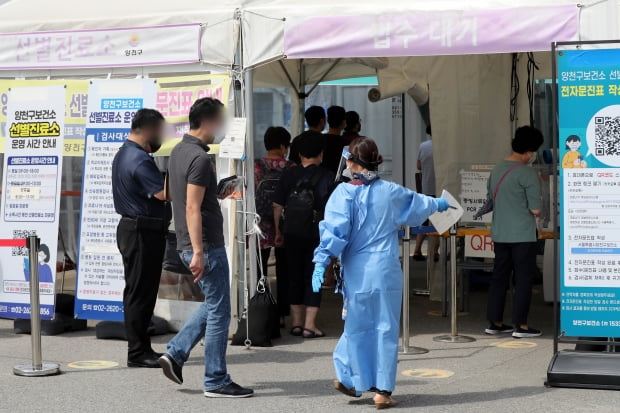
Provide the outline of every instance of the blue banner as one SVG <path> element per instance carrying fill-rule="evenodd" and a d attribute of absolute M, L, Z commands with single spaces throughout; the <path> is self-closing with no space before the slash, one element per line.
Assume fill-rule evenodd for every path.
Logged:
<path fill-rule="evenodd" d="M 620 227 L 620 50 L 614 49 L 594 50 L 565 50 L 557 52 L 558 72 L 559 145 L 561 202 L 561 247 L 560 272 L 561 330 L 565 336 L 594 337 L 620 337 Z"/>

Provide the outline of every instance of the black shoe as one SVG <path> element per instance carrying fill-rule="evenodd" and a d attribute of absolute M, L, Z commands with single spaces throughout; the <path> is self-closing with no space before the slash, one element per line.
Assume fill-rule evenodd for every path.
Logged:
<path fill-rule="evenodd" d="M 183 384 L 182 370 L 182 366 L 177 363 L 173 358 L 173 357 L 166 353 L 161 356 L 158 361 L 162 369 L 165 376 L 172 381 L 178 384 Z"/>
<path fill-rule="evenodd" d="M 426 257 L 424 255 L 416 253 L 413 256 L 414 261 L 426 261 Z"/>
<path fill-rule="evenodd" d="M 513 332 L 514 328 L 511 326 L 503 324 L 500 326 L 498 326 L 493 323 L 491 323 L 488 328 L 485 329 L 485 333 L 491 335 L 495 335 L 505 333 L 509 333 Z"/>
<path fill-rule="evenodd" d="M 161 353 L 153 351 L 151 354 L 156 358 L 158 359 L 164 355 L 164 353 Z"/>
<path fill-rule="evenodd" d="M 209 398 L 245 398 L 250 397 L 254 395 L 254 391 L 252 389 L 244 388 L 233 382 L 218 389 L 206 391 L 205 390 L 204 395 Z"/>
<path fill-rule="evenodd" d="M 512 336 L 514 338 L 525 338 L 538 337 L 542 335 L 542 332 L 538 330 L 532 328 L 524 329 L 520 328 L 516 328 L 513 333 Z"/>
<path fill-rule="evenodd" d="M 144 355 L 128 360 L 127 365 L 128 367 L 137 368 L 159 368 L 160 366 L 156 357 L 152 354 L 144 354 Z"/>

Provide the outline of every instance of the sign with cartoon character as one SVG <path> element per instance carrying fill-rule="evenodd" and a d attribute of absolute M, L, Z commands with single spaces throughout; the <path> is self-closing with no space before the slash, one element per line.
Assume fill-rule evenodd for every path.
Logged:
<path fill-rule="evenodd" d="M 620 49 L 584 50 L 580 49 L 557 51 L 559 131 L 561 200 L 561 247 L 560 272 L 561 329 L 564 335 L 584 337 L 617 337 L 620 324 L 620 103 Z"/>
<path fill-rule="evenodd" d="M 57 251 L 60 196 L 60 181 L 62 169 L 66 90 L 64 84 L 55 86 L 17 87 L 11 89 L 6 118 L 6 133 L 7 139 L 2 186 L 3 190 L 0 211 L 0 239 L 22 239 L 32 235 L 38 236 L 41 240 L 38 254 L 39 284 L 41 307 L 41 318 L 48 319 L 53 316 L 55 267 Z M 26 247 L 0 248 L 0 317 L 13 318 L 30 318 L 30 264 Z"/>

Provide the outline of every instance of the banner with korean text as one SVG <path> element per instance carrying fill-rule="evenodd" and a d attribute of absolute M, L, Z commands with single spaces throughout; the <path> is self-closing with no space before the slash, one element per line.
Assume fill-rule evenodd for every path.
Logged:
<path fill-rule="evenodd" d="M 2 192 L 2 201 L 0 205 L 0 239 L 17 239 L 35 235 L 41 240 L 38 256 L 38 265 L 40 284 L 41 318 L 49 319 L 53 316 L 58 232 L 63 145 L 63 135 L 65 128 L 65 87 L 61 85 L 32 87 L 14 87 L 8 93 L 8 105 L 5 112 L 7 141 L 3 167 Z M 22 247 L 0 248 L 0 317 L 13 318 L 30 318 L 29 283 L 30 279 L 28 250 Z"/>
<path fill-rule="evenodd" d="M 77 277 L 75 313 L 78 319 L 89 319 L 123 321 L 123 305 L 124 273 L 121 256 L 117 248 L 116 229 L 120 217 L 115 211 L 112 194 L 111 169 L 113 158 L 129 134 L 132 119 L 136 111 L 142 108 L 154 108 L 156 97 L 155 80 L 93 80 L 89 88 L 84 162 L 79 239 L 79 256 Z"/>
<path fill-rule="evenodd" d="M 135 67 L 151 65 L 162 65 L 200 62 L 200 49 L 201 25 L 197 23 L 140 27 L 19 33 L 0 33 L 0 69 L 9 70 L 111 67 Z"/>
<path fill-rule="evenodd" d="M 557 50 L 558 111 L 561 179 L 561 244 L 560 273 L 561 331 L 564 336 L 591 337 L 617 337 L 620 324 L 620 104 L 620 49 L 579 50 Z"/>
<path fill-rule="evenodd" d="M 230 94 L 230 76 L 226 74 L 209 74 L 205 75 L 174 77 L 169 77 L 157 79 L 157 93 L 155 109 L 161 112 L 166 119 L 169 129 L 168 139 L 155 156 L 168 156 L 174 146 L 183 135 L 189 131 L 188 115 L 192 104 L 198 99 L 206 97 L 218 98 L 227 107 Z"/>
<path fill-rule="evenodd" d="M 519 51 L 547 51 L 552 41 L 571 41 L 577 39 L 579 31 L 579 8 L 576 4 L 544 5 L 534 7 L 496 8 L 483 8 L 467 10 L 440 11 L 422 10 L 406 13 L 373 13 L 354 15 L 314 16 L 299 18 L 286 18 L 285 25 L 283 54 L 290 58 L 324 58 L 458 55 L 467 54 L 509 53 Z"/>
<path fill-rule="evenodd" d="M 64 156 L 83 156 L 84 144 L 84 136 L 86 121 L 86 109 L 88 97 L 88 88 L 89 82 L 86 80 L 0 80 L 0 154 L 5 151 L 7 115 L 10 95 L 9 89 L 19 87 L 38 87 L 56 85 L 62 85 L 66 86 L 65 92 L 64 127 L 64 141 L 62 144 Z"/>

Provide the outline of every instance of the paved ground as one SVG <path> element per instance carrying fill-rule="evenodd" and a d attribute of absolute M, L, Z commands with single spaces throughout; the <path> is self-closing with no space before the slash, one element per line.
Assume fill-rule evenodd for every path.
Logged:
<path fill-rule="evenodd" d="M 321 319 L 329 338 L 311 341 L 285 336 L 272 348 L 256 348 L 249 350 L 230 346 L 228 359 L 230 372 L 238 383 L 254 387 L 257 393 L 255 398 L 243 400 L 209 400 L 202 396 L 201 375 L 203 370 L 199 346 L 184 369 L 185 385 L 178 386 L 164 378 L 159 370 L 129 369 L 124 366 L 124 342 L 95 340 L 93 329 L 54 337 L 43 337 L 44 360 L 61 363 L 62 375 L 45 378 L 25 378 L 12 375 L 13 365 L 30 361 L 30 337 L 13 335 L 11 320 L 0 320 L 0 411 L 15 412 L 199 412 L 369 412 L 374 410 L 369 394 L 359 399 L 348 399 L 332 390 L 333 370 L 330 357 L 342 325 L 339 320 L 339 297 L 327 292 Z M 524 348 L 505 348 L 494 346 L 497 342 L 511 344 L 515 341 L 507 337 L 490 337 L 482 335 L 486 292 L 482 289 L 472 293 L 469 314 L 460 317 L 461 332 L 476 338 L 476 342 L 464 344 L 435 343 L 432 337 L 449 332 L 449 319 L 427 314 L 440 309 L 440 305 L 421 296 L 412 296 L 412 345 L 426 347 L 431 352 L 417 356 L 401 356 L 395 396 L 401 403 L 396 411 L 445 412 L 620 412 L 620 393 L 611 391 L 548 389 L 543 386 L 548 363 L 552 355 L 551 322 L 551 307 L 543 303 L 541 295 L 536 294 L 532 310 L 532 325 L 542 328 L 547 334 L 541 338 L 515 342 Z M 118 367 L 102 370 L 80 370 L 67 367 L 68 363 L 81 360 L 105 360 L 119 363 Z M 415 369 L 445 370 L 445 378 L 415 377 Z M 155 337 L 156 349 L 163 350 L 169 336 Z"/>

